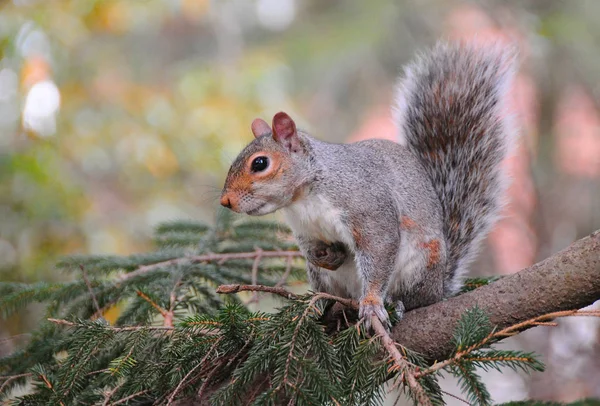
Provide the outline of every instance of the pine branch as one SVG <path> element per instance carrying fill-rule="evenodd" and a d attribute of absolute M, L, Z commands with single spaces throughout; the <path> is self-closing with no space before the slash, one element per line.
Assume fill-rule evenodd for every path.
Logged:
<path fill-rule="evenodd" d="M 33 374 L 29 373 L 23 373 L 25 374 L 20 374 L 9 376 L 0 376 L 0 381 L 3 380 L 5 381 L 0 386 L 0 396 L 3 392 L 4 388 L 8 386 L 12 381 L 22 378 L 26 378 L 31 376 Z"/>
<path fill-rule="evenodd" d="M 258 256 L 262 258 L 282 258 L 297 257 L 301 258 L 302 254 L 298 251 L 279 251 L 281 250 L 269 251 L 256 250 L 253 252 L 242 252 L 222 253 L 218 254 L 214 253 L 202 255 L 193 255 L 170 259 L 165 261 L 140 266 L 134 271 L 122 275 L 118 281 L 125 281 L 147 273 L 156 269 L 174 265 L 202 263 L 216 262 L 221 265 L 227 261 L 238 259 L 254 259 Z"/>
<path fill-rule="evenodd" d="M 465 357 L 477 350 L 499 340 L 516 334 L 524 329 L 540 325 L 555 326 L 556 323 L 550 324 L 543 321 L 564 317 L 575 317 L 579 316 L 596 317 L 600 317 L 600 310 L 571 310 L 565 311 L 550 313 L 510 326 L 498 331 L 492 331 L 486 337 L 464 349 L 460 349 L 450 358 L 442 362 L 438 362 L 426 369 L 416 373 L 417 379 L 430 374 L 459 362 Z M 508 359 L 504 357 L 491 357 L 479 356 L 477 357 L 469 357 L 469 361 L 489 361 L 504 362 L 511 361 L 531 362 L 531 357 L 512 357 L 512 359 Z"/>
<path fill-rule="evenodd" d="M 82 276 L 90 294 L 91 299 L 95 309 L 98 314 L 101 312 L 98 302 L 90 282 L 87 276 L 84 266 L 80 264 L 80 268 L 82 272 Z"/>
<path fill-rule="evenodd" d="M 421 405 L 427 406 L 432 404 L 420 383 L 416 380 L 414 368 L 407 362 L 406 358 L 401 355 L 386 329 L 384 327 L 377 316 L 372 316 L 372 326 L 375 331 L 381 338 L 383 345 L 389 353 L 401 374 L 404 380 L 410 388 L 411 393 L 415 399 Z"/>
<path fill-rule="evenodd" d="M 218 338 L 207 352 L 204 358 L 186 374 L 169 397 L 167 401 L 167 406 L 170 406 L 178 393 L 182 387 L 186 382 L 190 375 L 199 368 L 205 366 L 206 361 L 211 354 L 219 344 L 223 338 Z"/>
<path fill-rule="evenodd" d="M 105 328 L 112 330 L 116 332 L 125 332 L 145 330 L 149 330 L 164 331 L 173 330 L 175 327 L 163 326 L 138 326 L 122 327 L 118 327 L 106 326 Z M 56 324 L 63 325 L 71 327 L 85 328 L 89 328 L 89 326 L 85 324 L 81 323 L 77 323 L 65 320 L 60 319 L 48 318 L 47 320 L 51 322 Z"/>
<path fill-rule="evenodd" d="M 328 325 L 333 308 L 349 307 L 352 315 L 358 307 L 355 301 L 323 293 L 295 295 L 282 287 L 292 271 L 292 261 L 301 253 L 289 250 L 271 232 L 272 225 L 236 225 L 228 218 L 216 229 L 176 222 L 156 230 L 164 246 L 188 246 L 187 251 L 182 249 L 118 257 L 77 257 L 64 261 L 63 267 L 85 266 L 82 281 L 53 284 L 0 284 L 0 309 L 7 314 L 33 301 L 48 301 L 48 323 L 43 323 L 24 349 L 0 359 L 1 390 L 8 391 L 32 375 L 33 392 L 22 398 L 21 404 L 85 404 L 127 404 L 137 397 L 160 404 L 188 399 L 215 404 L 378 404 L 384 397 L 383 383 L 393 378 L 417 403 L 444 404 L 437 379 L 442 368 L 458 376 L 471 403 L 486 404 L 490 399 L 475 370 L 504 367 L 529 371 L 544 368 L 531 353 L 490 348 L 493 343 L 534 326 L 553 326 L 557 317 L 587 316 L 600 317 L 600 311 L 576 311 L 600 297 L 599 267 L 600 237 L 597 233 L 551 258 L 520 273 L 491 283 L 489 279 L 476 281 L 468 285 L 473 291 L 437 304 L 408 312 L 390 334 L 375 320 L 376 337 L 369 337 L 360 324 L 342 312 L 348 329 L 342 329 L 339 317 L 335 329 Z M 233 294 L 221 302 L 213 290 L 218 285 L 217 293 L 228 294 L 244 291 L 272 293 L 288 300 L 275 314 L 252 313 L 242 306 Z M 127 303 L 115 327 L 92 319 L 110 305 Z M 164 318 L 162 327 L 151 325 L 157 314 Z M 440 362 L 433 365 L 426 363 L 437 358 Z M 425 358 L 410 350 L 425 352 Z M 392 340 L 397 337 L 404 348 Z M 265 258 L 281 259 L 273 263 Z M 68 358 L 55 357 L 66 353 Z"/>
<path fill-rule="evenodd" d="M 140 391 L 125 397 L 117 401 L 112 403 L 111 405 L 114 406 L 121 404 L 127 403 L 129 401 L 135 398 L 143 395 L 150 391 L 148 390 L 144 390 Z"/>

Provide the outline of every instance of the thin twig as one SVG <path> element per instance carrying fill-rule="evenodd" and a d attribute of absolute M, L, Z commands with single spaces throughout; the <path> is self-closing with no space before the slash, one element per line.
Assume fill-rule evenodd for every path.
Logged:
<path fill-rule="evenodd" d="M 167 406 L 171 405 L 174 399 L 174 398 L 179 391 L 182 386 L 189 376 L 195 371 L 202 366 L 203 362 L 200 362 L 192 368 L 183 378 L 179 383 L 173 392 L 170 396 L 167 401 Z"/>
<path fill-rule="evenodd" d="M 224 253 L 218 254 L 214 253 L 199 255 L 181 257 L 155 263 L 141 266 L 134 271 L 124 274 L 118 278 L 119 283 L 149 272 L 155 269 L 167 266 L 188 263 L 216 262 L 223 263 L 229 260 L 242 259 L 253 259 L 258 255 L 257 252 L 243 252 L 239 253 Z M 302 254 L 298 251 L 289 251 L 262 251 L 260 254 L 262 258 L 295 257 L 302 257 Z"/>
<path fill-rule="evenodd" d="M 311 300 L 298 321 L 291 340 L 290 345 L 290 350 L 289 350 L 282 382 L 279 385 L 276 390 L 280 389 L 281 385 L 288 384 L 287 379 L 292 358 L 300 328 L 303 322 L 307 316 L 309 311 L 311 310 L 318 299 L 318 295 Z"/>
<path fill-rule="evenodd" d="M 38 375 L 44 382 L 49 389 L 54 393 L 56 393 L 56 392 L 53 387 L 53 386 L 46 376 L 42 374 L 38 374 Z M 65 406 L 63 402 L 61 400 L 59 403 L 61 406 Z"/>
<path fill-rule="evenodd" d="M 150 390 L 142 390 L 144 391 L 140 391 L 119 400 L 111 404 L 114 405 L 112 406 L 120 404 L 125 403 L 130 400 L 134 398 L 142 395 L 148 392 Z"/>
<path fill-rule="evenodd" d="M 167 401 L 167 406 L 171 405 L 176 395 L 180 390 L 187 379 L 195 370 L 203 365 L 208 358 L 211 353 L 217 346 L 221 342 L 222 337 L 215 341 L 215 342 L 207 352 L 201 361 L 188 372 L 179 383 L 173 392 L 170 396 Z"/>
<path fill-rule="evenodd" d="M 226 285 L 221 285 L 217 288 L 216 293 L 225 294 L 230 294 L 237 293 L 243 291 L 256 291 L 273 293 L 283 297 L 287 299 L 295 300 L 301 297 L 280 287 L 273 287 L 261 285 L 249 285 L 231 284 Z"/>
<path fill-rule="evenodd" d="M 286 284 L 288 278 L 291 272 L 292 266 L 292 261 L 293 257 L 291 256 L 287 256 L 286 261 L 286 268 L 280 279 L 275 286 L 276 287 L 281 287 L 285 284 Z"/>
<path fill-rule="evenodd" d="M 166 315 L 164 318 L 163 325 L 169 327 L 173 327 L 174 311 L 177 304 L 178 304 L 176 292 L 177 288 L 181 285 L 182 276 L 180 276 L 174 285 L 169 297 L 169 308 Z"/>
<path fill-rule="evenodd" d="M 3 338 L 0 338 L 0 344 L 2 344 L 2 343 L 15 340 L 21 337 L 30 336 L 32 335 L 29 333 L 21 333 L 23 334 L 18 334 L 11 336 Z"/>
<path fill-rule="evenodd" d="M 208 384 L 215 374 L 216 373 L 218 372 L 222 365 L 222 363 L 220 363 L 214 367 L 209 373 L 204 380 L 198 392 L 197 397 L 198 400 L 201 400 L 205 390 L 208 385 Z"/>
<path fill-rule="evenodd" d="M 378 317 L 374 315 L 371 319 L 371 324 L 377 335 L 381 337 L 382 343 L 396 364 L 400 372 L 403 373 L 404 379 L 407 384 L 410 388 L 413 395 L 420 405 L 431 405 L 431 402 L 424 389 L 416 379 L 414 369 L 410 366 L 405 357 L 402 356 L 396 347 L 388 332 L 384 327 Z"/>
<path fill-rule="evenodd" d="M 278 295 L 291 300 L 297 300 L 301 298 L 301 296 L 295 294 L 281 287 L 274 287 L 262 285 L 250 285 L 231 284 L 227 285 L 220 285 L 215 292 L 222 294 L 231 294 L 243 291 L 255 291 L 266 292 Z M 352 299 L 340 297 L 323 292 L 319 292 L 312 297 L 311 300 L 327 299 L 336 301 L 346 306 L 354 309 L 358 309 L 358 303 Z"/>
<path fill-rule="evenodd" d="M 136 294 L 140 297 L 147 302 L 158 311 L 161 315 L 162 316 L 166 318 L 167 312 L 167 310 L 166 310 L 156 303 L 149 297 L 143 292 L 140 290 L 136 290 Z"/>
<path fill-rule="evenodd" d="M 256 285 L 257 284 L 258 274 L 258 269 L 262 255 L 263 250 L 258 247 L 254 247 L 257 255 L 254 259 L 251 272 L 251 281 L 252 285 Z M 254 291 L 250 300 L 247 304 L 254 303 L 258 303 L 258 292 Z"/>
<path fill-rule="evenodd" d="M 119 388 L 122 387 L 125 382 L 126 381 L 123 381 L 105 394 L 105 399 L 102 405 L 103 406 L 108 406 L 110 401 L 110 399 Z"/>
<path fill-rule="evenodd" d="M 348 298 L 344 298 L 326 293 L 322 292 L 318 292 L 314 297 L 318 297 L 318 299 L 327 299 L 336 301 L 345 306 L 353 309 L 357 309 L 360 307 L 359 306 L 358 302 Z"/>
<path fill-rule="evenodd" d="M 162 331 L 170 330 L 174 330 L 174 327 L 160 326 L 137 326 L 119 327 L 107 326 L 109 325 L 103 327 L 117 332 L 135 331 L 144 330 L 164 330 Z M 76 323 L 61 319 L 48 318 L 47 320 L 53 323 L 72 327 L 89 328 L 91 327 L 86 325 Z"/>
<path fill-rule="evenodd" d="M 14 380 L 25 377 L 28 377 L 32 375 L 31 373 L 26 373 L 24 374 L 15 375 L 9 376 L 0 376 L 0 379 L 6 379 L 4 383 L 0 386 L 0 394 L 3 393 L 4 388 L 11 382 Z"/>
<path fill-rule="evenodd" d="M 95 314 L 99 314 L 101 315 L 100 307 L 97 300 L 90 282 L 87 276 L 87 272 L 86 272 L 84 267 L 81 263 L 79 266 L 82 272 L 83 279 L 87 287 L 91 297 L 93 305 L 96 310 Z"/>
<path fill-rule="evenodd" d="M 279 390 L 282 384 L 289 384 L 287 378 L 296 343 L 297 337 L 300 331 L 300 328 L 303 322 L 307 317 L 310 310 L 317 310 L 315 307 L 316 302 L 321 299 L 332 299 L 337 300 L 339 299 L 347 302 L 349 299 L 338 298 L 338 297 L 321 292 L 313 296 L 310 301 L 303 313 L 300 317 L 298 321 L 291 340 L 289 353 L 287 358 L 286 363 L 283 380 L 277 388 L 276 390 Z"/>
<path fill-rule="evenodd" d="M 466 400 L 458 396 L 443 390 L 441 390 L 442 393 L 446 395 L 456 399 L 466 404 L 471 406 L 471 403 L 470 403 Z"/>
<path fill-rule="evenodd" d="M 116 299 L 108 302 L 101 308 L 93 314 L 91 315 L 90 320 L 94 320 L 100 317 L 111 307 L 115 305 L 118 301 L 118 299 Z"/>

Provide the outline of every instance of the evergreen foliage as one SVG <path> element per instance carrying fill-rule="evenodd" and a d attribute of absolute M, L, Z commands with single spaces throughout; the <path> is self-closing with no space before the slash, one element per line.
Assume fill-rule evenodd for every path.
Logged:
<path fill-rule="evenodd" d="M 470 404 L 490 405 L 490 396 L 477 373 L 477 368 L 485 369 L 506 367 L 527 371 L 544 369 L 531 353 L 495 349 L 490 346 L 500 338 L 484 313 L 476 308 L 465 313 L 454 335 L 455 352 L 452 357 L 429 366 L 418 353 L 399 347 L 410 367 L 403 370 L 381 344 L 381 337 L 369 335 L 348 311 L 333 329 L 324 318 L 335 301 L 312 294 L 290 296 L 275 313 L 251 312 L 241 298 L 255 299 L 255 294 L 218 296 L 215 292 L 217 285 L 236 283 L 279 286 L 304 277 L 303 265 L 288 229 L 276 223 L 235 221 L 228 212 L 221 212 L 216 228 L 192 222 L 170 222 L 156 228 L 157 251 L 124 257 L 106 256 L 73 256 L 60 261 L 57 268 L 73 274 L 72 281 L 60 283 L 0 283 L 0 309 L 4 318 L 34 302 L 47 303 L 45 318 L 24 348 L 0 359 L 0 398 L 15 405 L 54 404 L 58 405 L 179 404 L 183 403 L 225 405 L 247 404 L 264 405 L 380 405 L 390 386 L 398 388 L 416 401 L 420 396 L 406 383 L 406 374 L 413 374 L 430 402 L 435 405 L 443 404 L 443 393 L 437 382 L 442 370 L 456 376 Z M 110 322 L 103 317 L 112 308 L 118 308 L 118 317 Z M 20 386 L 26 394 L 17 395 Z"/>

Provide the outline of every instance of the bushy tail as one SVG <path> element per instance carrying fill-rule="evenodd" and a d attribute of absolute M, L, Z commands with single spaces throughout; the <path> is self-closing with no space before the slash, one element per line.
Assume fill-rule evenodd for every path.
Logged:
<path fill-rule="evenodd" d="M 443 207 L 444 231 L 448 246 L 448 267 L 445 285 L 445 295 L 452 294 L 460 288 L 460 278 L 475 255 L 481 242 L 498 216 L 505 185 L 499 165 L 507 154 L 515 132 L 511 127 L 509 117 L 504 109 L 507 91 L 515 68 L 515 51 L 495 45 L 490 48 L 461 43 L 453 44 L 441 43 L 407 68 L 397 90 L 396 118 L 402 142 L 419 158 L 429 175 Z"/>

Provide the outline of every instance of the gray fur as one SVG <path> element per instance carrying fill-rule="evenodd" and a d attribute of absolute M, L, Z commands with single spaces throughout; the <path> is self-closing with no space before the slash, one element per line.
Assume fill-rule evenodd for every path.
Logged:
<path fill-rule="evenodd" d="M 506 96 L 515 68 L 515 50 L 497 45 L 485 48 L 465 43 L 451 44 L 439 43 L 431 53 L 423 55 L 405 70 L 405 75 L 398 85 L 396 118 L 402 143 L 421 161 L 432 182 L 442 204 L 444 223 L 444 232 L 449 248 L 445 295 L 451 295 L 460 289 L 460 279 L 475 255 L 482 241 L 497 218 L 506 184 L 500 169 L 500 164 L 514 144 L 513 138 L 516 132 L 505 108 Z"/>
<path fill-rule="evenodd" d="M 231 168 L 223 193 L 237 193 L 238 211 L 259 216 L 282 208 L 302 250 L 308 260 L 307 270 L 312 289 L 360 300 L 360 314 L 368 325 L 373 314 L 388 323 L 383 301 L 394 303 L 398 312 L 432 304 L 455 292 L 459 285 L 457 277 L 465 268 L 496 217 L 503 188 L 498 167 L 509 145 L 507 120 L 501 115 L 502 99 L 513 64 L 507 52 L 496 49 L 488 51 L 463 45 L 440 45 L 408 68 L 399 88 L 397 119 L 406 146 L 383 140 L 371 140 L 348 144 L 333 144 L 317 140 L 302 132 L 297 132 L 295 142 L 302 148 L 290 150 L 270 135 L 259 137 L 246 147 Z M 234 188 L 236 176 L 243 172 L 246 160 L 258 151 L 286 151 L 287 172 L 266 182 L 254 181 L 247 191 Z"/>

